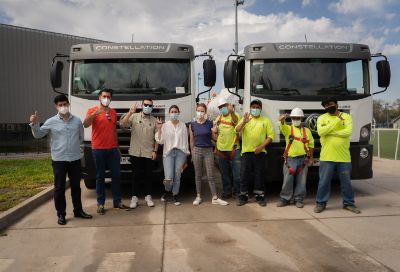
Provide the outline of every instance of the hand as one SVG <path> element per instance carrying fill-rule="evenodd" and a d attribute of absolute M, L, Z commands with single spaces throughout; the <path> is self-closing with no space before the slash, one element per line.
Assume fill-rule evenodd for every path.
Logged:
<path fill-rule="evenodd" d="M 256 154 L 260 154 L 264 148 L 261 144 L 260 146 L 257 146 L 254 152 Z"/>
<path fill-rule="evenodd" d="M 343 113 L 338 111 L 336 114 L 336 116 L 342 120 L 344 120 L 342 116 Z"/>
<path fill-rule="evenodd" d="M 216 134 L 218 133 L 218 126 L 216 125 L 214 125 L 211 129 L 212 132 Z"/>
<path fill-rule="evenodd" d="M 312 166 L 313 164 L 313 157 L 310 157 L 306 165 L 308 166 Z"/>
<path fill-rule="evenodd" d="M 284 122 L 288 115 L 287 114 L 283 114 L 279 116 L 279 120 L 281 123 L 285 123 Z"/>
<path fill-rule="evenodd" d="M 138 105 L 137 104 L 133 105 L 129 110 L 130 115 L 131 114 L 136 113 L 136 111 L 138 107 Z"/>
<path fill-rule="evenodd" d="M 156 160 L 157 156 L 157 154 L 154 150 L 151 155 L 151 160 L 154 160 L 152 161 Z"/>
<path fill-rule="evenodd" d="M 159 130 L 162 128 L 163 123 L 160 117 L 157 117 L 156 127 L 158 131 Z"/>
<path fill-rule="evenodd" d="M 33 115 L 30 116 L 30 122 L 34 124 L 40 123 L 39 122 L 39 116 L 37 111 L 35 111 Z"/>
<path fill-rule="evenodd" d="M 248 123 L 250 119 L 250 116 L 248 112 L 246 112 L 245 114 L 244 112 L 243 119 L 243 123 Z"/>
<path fill-rule="evenodd" d="M 101 107 L 97 107 L 99 108 L 97 110 L 93 112 L 93 116 L 96 116 L 103 112 L 105 110 Z"/>

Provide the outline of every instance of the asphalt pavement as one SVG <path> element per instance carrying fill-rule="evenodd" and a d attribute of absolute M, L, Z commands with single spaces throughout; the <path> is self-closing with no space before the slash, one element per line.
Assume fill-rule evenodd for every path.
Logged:
<path fill-rule="evenodd" d="M 82 198 L 85 211 L 94 216 L 93 220 L 73 219 L 70 196 L 68 191 L 67 226 L 57 225 L 53 201 L 46 202 L 0 234 L 0 272 L 7 271 L 284 271 L 400 271 L 400 161 L 374 159 L 374 179 L 353 181 L 357 206 L 363 211 L 359 216 L 342 209 L 339 186 L 334 184 L 327 210 L 320 214 L 313 213 L 316 184 L 309 184 L 304 209 L 299 209 L 293 205 L 281 208 L 276 207 L 280 186 L 268 186 L 267 207 L 258 207 L 253 198 L 248 205 L 239 207 L 231 200 L 228 206 L 212 205 L 207 183 L 203 184 L 204 202 L 195 208 L 192 204 L 195 196 L 194 187 L 184 183 L 180 206 L 161 202 L 158 194 L 154 198 L 156 206 L 152 208 L 146 206 L 142 196 L 139 208 L 129 211 L 111 209 L 112 201 L 108 190 L 105 215 L 96 214 L 96 191 L 85 189 L 82 182 Z M 129 205 L 129 193 L 124 193 L 124 202 Z"/>

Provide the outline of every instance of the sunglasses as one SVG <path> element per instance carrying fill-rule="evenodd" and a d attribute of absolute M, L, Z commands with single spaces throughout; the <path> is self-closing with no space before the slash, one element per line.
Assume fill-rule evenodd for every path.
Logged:
<path fill-rule="evenodd" d="M 109 113 L 107 111 L 105 114 L 107 118 L 107 120 L 109 120 L 110 122 L 111 118 L 111 117 Z"/>
<path fill-rule="evenodd" d="M 152 104 L 148 104 L 144 103 L 143 106 L 146 107 L 153 107 L 153 105 Z"/>

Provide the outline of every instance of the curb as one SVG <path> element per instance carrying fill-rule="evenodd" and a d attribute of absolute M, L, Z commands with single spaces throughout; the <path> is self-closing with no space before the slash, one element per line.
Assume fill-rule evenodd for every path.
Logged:
<path fill-rule="evenodd" d="M 54 190 L 54 186 L 50 186 L 50 187 L 31 197 L 14 207 L 0 214 L 0 231 L 5 229 L 16 222 L 29 213 L 48 200 L 53 197 Z"/>

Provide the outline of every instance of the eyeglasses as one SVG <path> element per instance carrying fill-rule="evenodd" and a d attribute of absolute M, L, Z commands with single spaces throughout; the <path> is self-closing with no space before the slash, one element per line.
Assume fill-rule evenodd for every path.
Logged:
<path fill-rule="evenodd" d="M 148 104 L 144 103 L 143 106 L 146 107 L 153 107 L 153 105 L 152 104 Z"/>
<path fill-rule="evenodd" d="M 109 113 L 107 112 L 105 112 L 105 114 L 107 118 L 107 120 L 109 120 L 110 122 L 111 118 L 111 117 Z"/>

